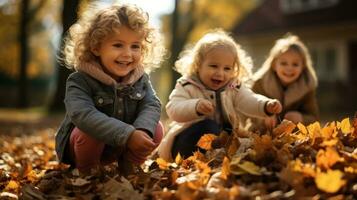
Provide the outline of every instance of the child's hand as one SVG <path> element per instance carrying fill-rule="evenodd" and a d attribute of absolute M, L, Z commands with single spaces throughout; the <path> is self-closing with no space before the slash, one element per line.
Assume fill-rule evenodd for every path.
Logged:
<path fill-rule="evenodd" d="M 196 112 L 206 116 L 208 116 L 212 115 L 215 109 L 211 102 L 205 99 L 200 99 L 197 103 L 196 108 Z"/>
<path fill-rule="evenodd" d="M 264 119 L 265 127 L 266 125 L 267 129 L 272 130 L 277 124 L 277 119 L 275 115 L 269 117 L 267 117 Z"/>
<path fill-rule="evenodd" d="M 143 131 L 139 130 L 137 130 L 133 132 L 129 138 L 127 144 L 129 151 L 137 157 L 141 158 L 145 158 L 149 155 L 150 155 L 152 151 L 156 148 L 157 145 L 153 142 L 152 138 Z"/>
<path fill-rule="evenodd" d="M 289 111 L 291 112 L 287 112 L 284 117 L 284 119 L 290 120 L 291 121 L 296 124 L 300 122 L 303 122 L 303 118 L 301 113 L 297 111 Z"/>
<path fill-rule="evenodd" d="M 280 102 L 278 100 L 274 99 L 273 100 L 269 100 L 266 105 L 266 111 L 270 114 L 277 114 L 281 112 L 282 110 L 282 106 Z"/>

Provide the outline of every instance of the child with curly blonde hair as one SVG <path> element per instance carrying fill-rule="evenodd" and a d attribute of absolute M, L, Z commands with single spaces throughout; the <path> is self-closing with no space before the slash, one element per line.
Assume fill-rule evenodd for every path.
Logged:
<path fill-rule="evenodd" d="M 196 44 L 192 49 L 185 51 L 183 55 L 175 64 L 177 71 L 182 74 L 182 78 L 178 79 L 175 88 L 170 95 L 166 110 L 169 117 L 172 122 L 170 130 L 168 131 L 158 149 L 159 156 L 167 160 L 172 160 L 179 152 L 181 156 L 188 157 L 195 151 L 199 149 L 196 144 L 201 136 L 206 133 L 218 134 L 223 130 L 230 132 L 239 127 L 239 113 L 262 118 L 280 112 L 281 108 L 279 101 L 267 98 L 261 95 L 257 95 L 245 86 L 244 82 L 250 78 L 250 72 L 251 64 L 250 59 L 232 37 L 222 30 L 214 30 L 204 35 Z"/>
<path fill-rule="evenodd" d="M 63 59 L 69 68 L 74 68 L 75 72 L 70 75 L 66 83 L 66 92 L 65 99 L 66 115 L 56 135 L 56 151 L 60 162 L 68 163 L 85 173 L 104 164 L 118 160 L 118 165 L 128 163 L 141 164 L 146 158 L 157 146 L 160 142 L 163 134 L 163 125 L 159 122 L 161 111 L 161 104 L 152 87 L 147 72 L 154 68 L 159 66 L 164 50 L 157 30 L 150 26 L 148 20 L 148 14 L 135 5 L 125 4 L 114 5 L 104 8 L 94 4 L 91 8 L 81 16 L 79 20 L 70 28 L 69 35 L 65 41 L 64 55 Z"/>
<path fill-rule="evenodd" d="M 302 41 L 295 35 L 288 34 L 284 37 L 277 40 L 274 46 L 271 50 L 269 56 L 265 61 L 260 69 L 254 74 L 253 79 L 254 83 L 252 89 L 256 93 L 264 95 L 271 98 L 275 98 L 282 102 L 283 108 L 282 112 L 277 116 L 272 116 L 265 119 L 265 126 L 270 129 L 276 125 L 278 120 L 277 118 L 290 120 L 295 123 L 309 124 L 317 120 L 319 115 L 316 97 L 317 79 L 315 71 L 313 67 L 310 55 L 308 50 Z"/>

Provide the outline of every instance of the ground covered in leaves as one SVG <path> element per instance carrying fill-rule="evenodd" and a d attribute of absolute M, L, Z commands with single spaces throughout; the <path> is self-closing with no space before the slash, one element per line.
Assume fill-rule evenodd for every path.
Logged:
<path fill-rule="evenodd" d="M 26 136 L 0 133 L 0 195 L 0 199 L 121 199 L 185 199 L 317 199 L 327 199 L 331 200 L 348 199 L 357 199 L 357 118 L 351 119 L 346 118 L 340 121 L 333 121 L 323 125 L 317 122 L 308 126 L 284 121 L 272 131 L 265 134 L 250 133 L 248 134 L 237 131 L 230 135 L 223 133 L 218 137 L 210 134 L 204 135 L 197 145 L 206 150 L 205 154 L 197 152 L 192 156 L 184 159 L 178 155 L 173 163 L 154 157 L 141 166 L 136 168 L 135 174 L 124 177 L 119 175 L 116 164 L 109 165 L 89 176 L 82 176 L 78 172 L 56 162 L 54 150 L 54 137 L 55 129 L 49 129 L 40 128 L 33 134 Z"/>

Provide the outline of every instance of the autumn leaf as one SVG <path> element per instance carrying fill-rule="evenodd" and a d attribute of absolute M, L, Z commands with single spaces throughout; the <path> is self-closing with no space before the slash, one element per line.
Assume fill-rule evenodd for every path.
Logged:
<path fill-rule="evenodd" d="M 303 124 L 299 122 L 297 125 L 297 128 L 305 135 L 309 134 L 308 133 L 307 129 Z"/>
<path fill-rule="evenodd" d="M 239 175 L 249 173 L 247 174 L 257 175 L 261 175 L 260 170 L 261 169 L 252 162 L 246 161 L 242 161 L 242 163 L 231 163 L 230 167 L 230 171 L 232 174 Z"/>
<path fill-rule="evenodd" d="M 169 163 L 165 160 L 161 158 L 157 158 L 156 161 L 156 162 L 159 166 L 159 168 L 163 170 L 168 169 L 169 165 L 171 164 Z"/>
<path fill-rule="evenodd" d="M 291 132 L 295 129 L 296 125 L 292 122 L 288 120 L 284 119 L 277 127 L 273 129 L 273 133 L 275 137 L 279 136 L 283 134 L 288 134 L 293 133 Z"/>
<path fill-rule="evenodd" d="M 226 157 L 225 156 L 222 163 L 221 176 L 220 176 L 223 180 L 227 180 L 227 178 L 230 173 L 230 162 L 228 158 Z"/>
<path fill-rule="evenodd" d="M 327 147 L 325 152 L 323 149 L 321 149 L 319 150 L 316 156 L 316 165 L 324 169 L 328 169 L 330 168 L 336 163 L 342 160 L 342 159 L 339 155 L 334 148 L 330 147 Z"/>
<path fill-rule="evenodd" d="M 20 186 L 18 182 L 13 180 L 12 180 L 6 185 L 5 190 L 6 191 L 18 191 Z"/>
<path fill-rule="evenodd" d="M 335 122 L 330 122 L 332 123 L 328 123 L 325 127 L 323 127 L 321 131 L 321 135 L 326 139 L 331 139 L 336 137 L 337 135 L 336 127 L 337 129 Z"/>
<path fill-rule="evenodd" d="M 340 124 L 340 128 L 342 132 L 342 133 L 347 134 L 352 132 L 352 129 L 349 118 L 346 118 L 342 120 Z"/>
<path fill-rule="evenodd" d="M 217 137 L 216 135 L 212 134 L 206 134 L 202 136 L 199 140 L 197 144 L 197 146 L 203 149 L 207 150 L 211 150 L 212 148 L 212 141 L 216 139 Z"/>
<path fill-rule="evenodd" d="M 238 149 L 240 145 L 240 143 L 238 139 L 237 138 L 233 138 L 230 143 L 228 147 L 227 154 L 230 158 L 231 157 L 235 154 Z"/>
<path fill-rule="evenodd" d="M 175 159 L 175 163 L 179 165 L 180 163 L 181 165 L 182 159 L 182 158 L 180 154 L 181 153 L 178 153 Z"/>
<path fill-rule="evenodd" d="M 315 182 L 317 187 L 321 190 L 330 193 L 335 193 L 340 190 L 340 188 L 344 186 L 346 183 L 347 182 L 343 179 L 342 178 L 344 174 L 341 171 L 337 170 L 328 170 L 326 173 L 322 172 L 318 173 L 315 178 Z"/>

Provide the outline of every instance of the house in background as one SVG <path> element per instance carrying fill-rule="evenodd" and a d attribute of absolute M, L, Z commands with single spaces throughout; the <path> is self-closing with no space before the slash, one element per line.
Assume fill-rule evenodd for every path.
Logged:
<path fill-rule="evenodd" d="M 270 49 L 274 44 L 275 40 L 283 36 L 288 32 L 298 35 L 302 41 L 306 44 L 310 51 L 319 80 L 319 86 L 317 95 L 321 113 L 321 117 L 323 121 L 332 120 L 338 120 L 344 117 L 348 116 L 352 117 L 357 110 L 357 5 L 357 1 L 353 0 L 264 0 L 241 21 L 232 31 L 239 44 L 252 56 L 255 66 L 254 71 L 261 66 L 265 58 L 268 56 Z"/>

